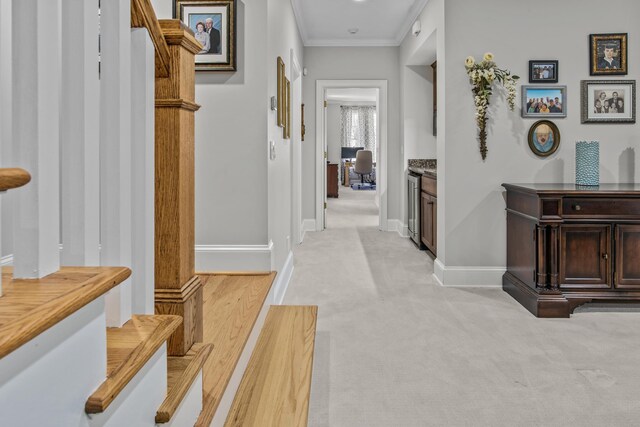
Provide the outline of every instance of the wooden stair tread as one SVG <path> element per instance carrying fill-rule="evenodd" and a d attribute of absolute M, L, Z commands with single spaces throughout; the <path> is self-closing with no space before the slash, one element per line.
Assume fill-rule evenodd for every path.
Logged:
<path fill-rule="evenodd" d="M 202 369 L 213 348 L 212 344 L 195 343 L 192 347 L 185 355 L 180 357 L 174 356 L 168 357 L 167 367 L 168 369 L 168 392 L 166 398 L 158 410 L 155 419 L 156 423 L 166 423 L 170 421 L 180 404 L 183 400 L 197 376 Z"/>
<path fill-rule="evenodd" d="M 307 426 L 317 314 L 317 306 L 271 306 L 259 338 L 244 375 L 225 423 L 225 427 L 237 426 L 286 427 Z"/>
<path fill-rule="evenodd" d="M 85 412 L 90 413 L 103 413 L 118 395 L 176 329 L 182 322 L 182 317 L 171 315 L 134 315 L 127 323 L 120 328 L 107 328 L 107 378 L 89 398 L 85 405 Z"/>
<path fill-rule="evenodd" d="M 12 268 L 6 266 L 2 271 L 2 285 L 3 295 L 0 299 L 0 359 L 110 290 L 130 276 L 131 270 L 121 267 L 65 267 L 57 272 L 40 279 L 12 279 Z"/>
<path fill-rule="evenodd" d="M 274 280 L 275 272 L 267 275 L 260 274 L 253 276 L 233 276 L 219 275 L 202 277 L 204 282 L 203 290 L 204 342 L 213 344 L 215 349 L 205 364 L 203 372 L 203 409 L 196 423 L 196 427 L 209 427 L 257 319 L 261 311 Z"/>

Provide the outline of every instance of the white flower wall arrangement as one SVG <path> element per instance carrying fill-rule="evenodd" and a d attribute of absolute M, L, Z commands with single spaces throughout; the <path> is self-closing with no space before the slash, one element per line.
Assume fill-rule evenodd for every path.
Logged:
<path fill-rule="evenodd" d="M 487 114 L 493 89 L 493 85 L 496 81 L 500 82 L 507 91 L 507 98 L 510 110 L 513 111 L 515 107 L 516 87 L 519 76 L 515 75 L 511 75 L 510 71 L 506 69 L 499 69 L 495 62 L 493 54 L 488 52 L 484 54 L 482 62 L 476 62 L 472 56 L 467 57 L 465 61 L 465 67 L 471 83 L 474 97 L 476 112 L 475 116 L 479 131 L 480 151 L 483 160 L 486 160 L 487 148 L 487 122 L 488 118 Z"/>

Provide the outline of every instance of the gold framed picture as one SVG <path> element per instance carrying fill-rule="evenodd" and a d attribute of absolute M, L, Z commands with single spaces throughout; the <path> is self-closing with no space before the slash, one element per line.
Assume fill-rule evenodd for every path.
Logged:
<path fill-rule="evenodd" d="M 283 60 L 280 56 L 277 59 L 277 126 L 281 127 L 285 127 L 285 65 Z"/>
<path fill-rule="evenodd" d="M 291 97 L 290 86 L 290 82 L 285 76 L 285 94 L 284 98 L 285 102 L 285 125 L 283 131 L 283 139 L 290 139 L 291 123 Z"/>
<path fill-rule="evenodd" d="M 180 20 L 193 31 L 196 39 L 202 45 L 202 50 L 195 55 L 195 71 L 237 71 L 237 25 L 236 0 L 173 0 L 173 17 Z"/>
<path fill-rule="evenodd" d="M 628 75 L 627 54 L 627 47 L 628 33 L 619 33 L 617 34 L 592 34 L 589 36 L 590 44 L 590 75 L 594 76 L 599 75 Z"/>

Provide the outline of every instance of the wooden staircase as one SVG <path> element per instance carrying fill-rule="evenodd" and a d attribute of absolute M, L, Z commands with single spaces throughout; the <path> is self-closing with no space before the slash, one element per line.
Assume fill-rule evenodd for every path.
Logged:
<path fill-rule="evenodd" d="M 196 423 L 197 427 L 232 425 L 257 426 L 305 426 L 307 420 L 317 311 L 317 307 L 290 307 L 272 306 L 275 273 L 235 274 L 223 274 L 204 276 L 204 341 L 214 345 L 214 350 L 204 367 L 204 398 L 202 411 Z"/>

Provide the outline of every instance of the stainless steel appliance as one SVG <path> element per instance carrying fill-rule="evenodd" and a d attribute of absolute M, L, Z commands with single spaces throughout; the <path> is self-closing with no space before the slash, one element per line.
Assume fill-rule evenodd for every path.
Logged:
<path fill-rule="evenodd" d="M 408 183 L 408 229 L 410 238 L 420 247 L 421 246 L 420 223 L 421 218 L 420 211 L 421 175 L 416 174 L 409 172 L 407 177 Z"/>

